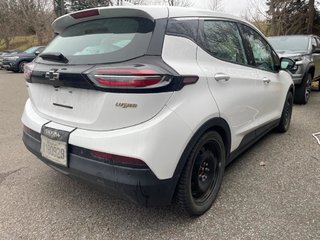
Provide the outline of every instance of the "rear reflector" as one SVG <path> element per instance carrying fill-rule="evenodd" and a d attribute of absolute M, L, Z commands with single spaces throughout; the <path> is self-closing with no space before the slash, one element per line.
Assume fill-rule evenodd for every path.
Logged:
<path fill-rule="evenodd" d="M 108 160 L 106 161 L 112 161 L 116 164 L 119 163 L 123 164 L 130 165 L 147 166 L 146 165 L 142 160 L 134 158 L 117 155 L 101 152 L 92 150 L 91 153 L 92 156 L 96 158 Z"/>
<path fill-rule="evenodd" d="M 73 13 L 71 15 L 74 19 L 78 19 L 83 18 L 95 16 L 99 15 L 99 13 L 98 9 L 90 9 L 92 10 L 87 10 L 79 12 Z"/>
<path fill-rule="evenodd" d="M 198 81 L 199 77 L 197 76 L 183 76 L 183 85 L 187 85 L 194 84 Z"/>

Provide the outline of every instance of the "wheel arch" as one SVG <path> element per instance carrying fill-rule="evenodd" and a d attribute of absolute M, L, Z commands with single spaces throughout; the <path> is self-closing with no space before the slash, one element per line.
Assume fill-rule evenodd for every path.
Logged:
<path fill-rule="evenodd" d="M 230 128 L 227 122 L 222 118 L 218 118 L 218 117 L 209 120 L 199 127 L 197 131 L 195 132 L 185 148 L 181 156 L 177 166 L 175 170 L 174 174 L 178 179 L 180 176 L 182 171 L 193 148 L 202 135 L 209 131 L 213 130 L 218 132 L 222 138 L 223 141 L 225 145 L 226 153 L 226 162 L 229 162 L 227 161 L 230 155 L 231 139 L 231 133 Z"/>
<path fill-rule="evenodd" d="M 310 65 L 307 70 L 306 73 L 307 74 L 311 73 L 310 74 L 312 75 L 312 80 L 314 78 L 315 70 L 315 66 L 314 65 Z"/>
<path fill-rule="evenodd" d="M 294 84 L 291 84 L 289 88 L 288 92 L 291 92 L 293 95 L 294 97 L 295 92 L 295 88 Z"/>

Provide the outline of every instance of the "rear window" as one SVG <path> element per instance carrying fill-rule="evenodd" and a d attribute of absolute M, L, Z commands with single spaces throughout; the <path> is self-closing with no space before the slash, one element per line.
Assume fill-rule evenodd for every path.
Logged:
<path fill-rule="evenodd" d="M 61 53 L 69 60 L 69 64 L 94 64 L 116 62 L 123 61 L 138 57 L 146 54 L 154 27 L 154 23 L 148 19 L 140 18 L 110 18 L 106 19 L 101 19 L 84 22 L 72 26 L 63 31 L 60 35 L 56 36 L 53 40 L 42 53 L 57 52 Z M 43 61 L 41 58 L 37 61 Z"/>

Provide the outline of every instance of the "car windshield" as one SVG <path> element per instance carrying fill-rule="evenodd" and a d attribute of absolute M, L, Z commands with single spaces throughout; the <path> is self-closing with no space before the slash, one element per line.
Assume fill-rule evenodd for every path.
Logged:
<path fill-rule="evenodd" d="M 105 19 L 101 19 L 84 22 L 71 26 L 65 30 L 52 41 L 42 53 L 58 52 L 62 54 L 68 59 L 70 64 L 88 64 L 107 63 L 127 60 L 141 56 L 145 54 L 148 48 L 154 26 L 152 21 L 142 18 L 109 18 Z M 42 61 L 40 58 L 38 61 Z"/>
<path fill-rule="evenodd" d="M 30 54 L 35 52 L 38 47 L 32 47 L 28 49 L 23 52 L 26 53 Z"/>
<path fill-rule="evenodd" d="M 306 51 L 308 50 L 309 42 L 309 38 L 306 36 L 281 36 L 279 37 L 272 37 L 268 38 L 269 41 L 273 47 L 276 51 L 291 51 L 293 52 Z"/>

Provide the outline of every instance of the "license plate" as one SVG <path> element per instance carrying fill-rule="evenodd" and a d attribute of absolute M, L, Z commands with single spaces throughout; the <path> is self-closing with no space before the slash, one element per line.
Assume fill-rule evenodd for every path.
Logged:
<path fill-rule="evenodd" d="M 47 159 L 53 162 L 67 167 L 68 163 L 67 165 L 68 147 L 67 140 L 61 130 L 56 130 L 48 128 L 45 128 L 41 135 L 41 146 L 40 151 L 42 156 Z M 49 132 L 50 133 L 50 137 L 46 136 Z"/>

